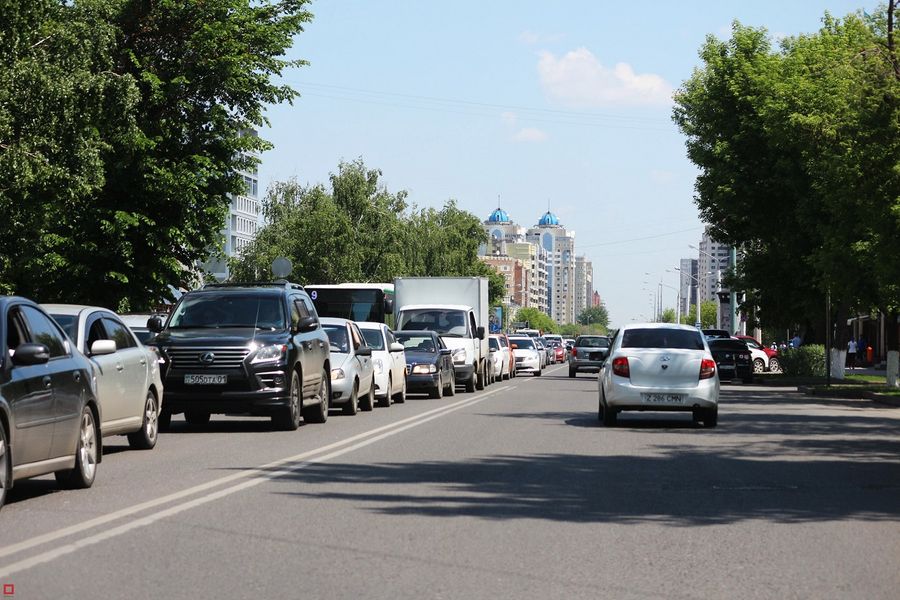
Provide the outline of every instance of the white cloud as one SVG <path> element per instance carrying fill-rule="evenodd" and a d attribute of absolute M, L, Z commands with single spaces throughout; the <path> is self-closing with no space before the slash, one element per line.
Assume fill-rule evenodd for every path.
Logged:
<path fill-rule="evenodd" d="M 541 142 L 546 140 L 548 136 L 544 131 L 536 128 L 527 127 L 521 129 L 513 136 L 513 140 L 517 142 Z"/>
<path fill-rule="evenodd" d="M 556 33 L 552 34 L 544 34 L 535 32 L 528 30 L 524 30 L 518 37 L 519 41 L 528 45 L 534 45 L 544 43 L 551 43 L 559 41 L 565 37 L 563 34 Z"/>
<path fill-rule="evenodd" d="M 542 88 L 550 99 L 572 108 L 586 108 L 630 105 L 663 106 L 671 103 L 673 89 L 661 76 L 651 73 L 637 74 L 628 63 L 618 63 L 612 68 L 605 67 L 590 51 L 583 47 L 559 57 L 547 51 L 539 53 L 538 71 Z"/>

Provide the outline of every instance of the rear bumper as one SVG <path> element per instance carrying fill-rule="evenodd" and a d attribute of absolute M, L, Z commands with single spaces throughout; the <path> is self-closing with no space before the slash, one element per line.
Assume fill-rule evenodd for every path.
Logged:
<path fill-rule="evenodd" d="M 718 404 L 719 390 L 719 383 L 717 378 L 704 379 L 695 388 L 677 388 L 665 389 L 654 387 L 638 387 L 626 382 L 616 382 L 604 389 L 606 405 L 617 410 L 640 411 L 691 411 L 695 409 L 715 408 Z M 652 401 L 648 394 L 661 395 L 676 395 L 680 397 L 680 401 Z"/>

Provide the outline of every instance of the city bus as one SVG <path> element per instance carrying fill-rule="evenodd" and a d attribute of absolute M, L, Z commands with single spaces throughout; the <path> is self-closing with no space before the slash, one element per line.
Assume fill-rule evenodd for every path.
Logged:
<path fill-rule="evenodd" d="M 393 311 L 394 287 L 392 283 L 343 283 L 332 285 L 308 285 L 303 287 L 310 296 L 319 316 L 344 318 L 356 321 L 363 321 L 385 323 L 393 327 Z"/>

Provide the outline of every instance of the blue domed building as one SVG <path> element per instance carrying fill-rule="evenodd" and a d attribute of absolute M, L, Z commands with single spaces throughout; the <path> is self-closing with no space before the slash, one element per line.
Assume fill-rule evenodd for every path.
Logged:
<path fill-rule="evenodd" d="M 548 281 L 548 313 L 558 324 L 574 323 L 576 318 L 575 301 L 576 284 L 575 277 L 576 272 L 575 255 L 575 232 L 567 230 L 556 215 L 548 209 L 539 219 L 536 225 L 528 230 L 526 234 L 527 241 L 540 246 L 548 253 L 547 277 Z"/>

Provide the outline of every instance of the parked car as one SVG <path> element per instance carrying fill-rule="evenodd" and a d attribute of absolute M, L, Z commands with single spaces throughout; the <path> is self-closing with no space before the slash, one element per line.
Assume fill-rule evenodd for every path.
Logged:
<path fill-rule="evenodd" d="M 187 422 L 195 425 L 208 423 L 211 413 L 237 413 L 271 417 L 274 426 L 285 431 L 299 428 L 301 414 L 305 422 L 323 423 L 327 420 L 331 385 L 331 363 L 327 335 L 321 327 L 311 299 L 300 285 L 284 282 L 248 283 L 211 284 L 181 296 L 164 326 L 160 318 L 152 318 L 148 324 L 151 331 L 158 332 L 152 342 L 163 358 L 163 377 L 166 399 L 160 418 L 161 426 L 167 426 L 173 414 L 183 413 Z"/>
<path fill-rule="evenodd" d="M 716 363 L 720 380 L 742 379 L 746 383 L 753 383 L 753 370 L 750 351 L 745 342 L 735 338 L 715 338 L 707 340 L 709 349 Z"/>
<path fill-rule="evenodd" d="M 372 351 L 372 359 L 375 375 L 375 397 L 380 406 L 390 407 L 392 401 L 399 403 L 405 402 L 406 390 L 406 359 L 403 345 L 398 342 L 389 327 L 383 323 L 369 322 L 358 322 L 357 324 L 367 344 Z"/>
<path fill-rule="evenodd" d="M 576 338 L 569 355 L 568 364 L 570 378 L 574 378 L 579 371 L 592 372 L 598 372 L 609 354 L 610 342 L 609 337 L 597 335 L 581 335 Z"/>
<path fill-rule="evenodd" d="M 737 338 L 745 342 L 750 350 L 753 358 L 753 367 L 754 373 L 759 373 L 766 371 L 777 373 L 781 372 L 780 361 L 778 357 L 778 351 L 769 347 L 761 345 L 756 339 L 750 336 L 738 335 Z"/>
<path fill-rule="evenodd" d="M 504 376 L 505 379 L 510 379 L 516 375 L 514 359 L 508 336 L 504 333 L 497 333 L 498 340 L 500 341 L 501 347 L 505 348 L 507 353 L 508 359 L 507 371 Z"/>
<path fill-rule="evenodd" d="M 158 420 L 163 401 L 163 389 L 158 354 L 141 343 L 115 313 L 104 308 L 78 305 L 48 304 L 42 306 L 60 325 L 79 350 L 95 364 L 98 397 L 102 407 L 101 436 L 126 435 L 130 446 L 136 449 L 152 449 L 156 444 L 158 436 Z"/>
<path fill-rule="evenodd" d="M 331 376 L 332 393 L 331 400 L 332 405 L 341 406 L 345 415 L 355 415 L 359 410 L 370 411 L 374 408 L 376 387 L 372 351 L 366 342 L 356 323 L 347 319 L 322 317 L 321 323 L 329 338 L 332 365 Z"/>
<path fill-rule="evenodd" d="M 565 362 L 567 357 L 567 353 L 561 342 L 555 341 L 551 343 L 551 347 L 554 353 L 554 363 L 561 363 Z"/>
<path fill-rule="evenodd" d="M 75 348 L 58 324 L 34 302 L 20 297 L 0 297 L 0 424 L 0 508 L 4 504 L 9 491 L 17 480 L 53 473 L 62 487 L 89 488 L 95 480 L 97 466 L 102 460 L 102 443 L 100 432 L 101 409 L 97 396 L 93 364 Z"/>
<path fill-rule="evenodd" d="M 707 427 L 716 427 L 718 416 L 719 381 L 715 361 L 702 334 L 696 328 L 684 325 L 653 323 L 627 325 L 618 330 L 610 345 L 609 357 L 603 364 L 598 377 L 599 393 L 598 416 L 605 426 L 616 426 L 619 411 L 691 411 L 695 423 L 701 422 Z"/>
<path fill-rule="evenodd" d="M 509 340 L 512 349 L 517 372 L 531 372 L 535 378 L 542 375 L 543 362 L 541 350 L 538 348 L 536 339 L 526 335 L 521 336 L 510 336 Z"/>
<path fill-rule="evenodd" d="M 427 392 L 432 398 L 441 399 L 445 393 L 449 396 L 455 395 L 456 375 L 451 349 L 447 347 L 442 337 L 433 331 L 423 330 L 395 331 L 396 339 L 404 346 L 407 363 L 407 389 L 411 392 Z"/>
<path fill-rule="evenodd" d="M 549 356 L 546 348 L 543 342 L 540 338 L 532 338 L 534 341 L 535 348 L 539 354 L 540 360 L 541 370 L 549 364 Z"/>
<path fill-rule="evenodd" d="M 135 336 L 142 344 L 146 344 L 155 334 L 149 329 L 148 324 L 150 320 L 155 317 L 165 320 L 168 316 L 167 313 L 147 313 L 139 314 L 134 313 L 130 314 L 124 314 L 118 315 L 120 319 L 132 332 Z"/>
<path fill-rule="evenodd" d="M 726 330 L 718 329 L 703 329 L 702 332 L 707 339 L 717 339 L 728 338 L 732 337 L 730 333 Z"/>
<path fill-rule="evenodd" d="M 501 381 L 509 376 L 509 367 L 511 360 L 511 355 L 508 346 L 504 347 L 499 336 L 495 334 L 491 334 L 488 341 L 490 350 L 489 357 L 489 362 L 491 366 L 490 373 L 490 377 L 491 381 Z"/>

